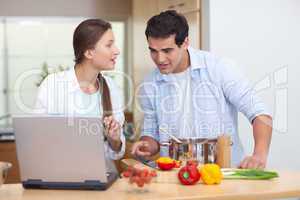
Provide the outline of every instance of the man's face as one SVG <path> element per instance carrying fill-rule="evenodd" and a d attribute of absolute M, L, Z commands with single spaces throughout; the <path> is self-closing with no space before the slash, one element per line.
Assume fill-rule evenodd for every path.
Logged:
<path fill-rule="evenodd" d="M 167 38 L 157 38 L 149 37 L 148 39 L 148 43 L 151 56 L 152 59 L 159 69 L 161 73 L 166 74 L 172 73 L 176 73 L 180 72 L 182 61 L 183 56 L 186 51 L 188 47 L 188 41 L 186 37 L 186 39 L 180 47 L 179 48 L 175 42 L 175 33 Z"/>

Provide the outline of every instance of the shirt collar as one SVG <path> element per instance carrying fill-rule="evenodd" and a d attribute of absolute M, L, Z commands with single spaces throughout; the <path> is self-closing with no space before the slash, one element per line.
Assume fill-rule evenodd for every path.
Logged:
<path fill-rule="evenodd" d="M 69 68 L 67 75 L 68 80 L 70 81 L 69 84 L 69 90 L 70 92 L 74 92 L 80 90 L 80 86 L 77 79 L 75 71 L 75 67 L 74 67 L 70 69 Z"/>
<path fill-rule="evenodd" d="M 204 68 L 206 67 L 205 62 L 204 56 L 203 52 L 202 52 L 191 47 L 188 47 L 188 49 L 190 60 L 190 65 L 192 70 L 198 69 L 200 68 Z"/>
<path fill-rule="evenodd" d="M 190 61 L 190 65 L 192 74 L 196 71 L 201 68 L 205 68 L 206 67 L 205 62 L 204 55 L 202 52 L 195 49 L 189 46 L 188 49 L 189 57 Z M 171 79 L 169 75 L 167 74 L 162 74 L 157 68 L 156 73 L 156 80 L 159 81 L 170 81 Z"/>

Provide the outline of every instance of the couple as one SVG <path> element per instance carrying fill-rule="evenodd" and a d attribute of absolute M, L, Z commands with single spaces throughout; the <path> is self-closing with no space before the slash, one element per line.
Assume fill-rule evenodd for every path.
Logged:
<path fill-rule="evenodd" d="M 265 168 L 272 132 L 272 119 L 264 105 L 254 94 L 246 80 L 232 68 L 231 64 L 206 52 L 189 47 L 188 32 L 189 28 L 186 19 L 175 11 L 169 10 L 152 17 L 147 23 L 147 27 L 145 32 L 149 47 L 151 57 L 157 67 L 145 80 L 139 88 L 140 105 L 144 113 L 143 126 L 140 139 L 133 146 L 131 151 L 135 156 L 147 158 L 159 152 L 162 156 L 166 154 L 165 150 L 158 145 L 166 140 L 161 131 L 162 126 L 181 138 L 188 137 L 209 137 L 216 136 L 221 133 L 230 133 L 233 142 L 232 151 L 232 165 L 244 168 Z M 46 113 L 71 114 L 101 116 L 108 130 L 105 146 L 107 157 L 114 160 L 121 158 L 125 151 L 125 139 L 122 133 L 122 125 L 124 121 L 118 90 L 113 81 L 108 77 L 102 76 L 100 72 L 114 69 L 115 62 L 119 52 L 114 43 L 114 37 L 110 24 L 100 19 L 89 19 L 79 24 L 74 33 L 73 40 L 73 45 L 75 57 L 75 66 L 72 70 L 49 75 L 40 86 L 37 102 L 38 108 L 44 108 Z M 255 145 L 251 156 L 244 157 L 241 143 L 238 135 L 237 116 L 238 111 L 242 112 L 248 119 L 252 125 Z"/>

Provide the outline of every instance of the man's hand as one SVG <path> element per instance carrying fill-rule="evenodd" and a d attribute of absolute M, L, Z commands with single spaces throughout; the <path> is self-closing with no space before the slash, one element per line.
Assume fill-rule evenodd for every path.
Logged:
<path fill-rule="evenodd" d="M 144 137 L 141 137 L 140 141 L 136 142 L 133 144 L 131 152 L 132 154 L 133 155 L 137 157 L 141 157 L 147 160 L 149 160 L 151 156 L 156 154 L 159 150 L 159 144 L 156 140 L 152 138 L 147 136 L 142 136 Z"/>
<path fill-rule="evenodd" d="M 251 155 L 253 156 L 248 156 L 240 163 L 239 168 L 245 168 L 260 169 L 264 169 L 266 167 L 267 159 L 267 155 Z"/>
<path fill-rule="evenodd" d="M 150 146 L 148 142 L 146 141 L 139 141 L 133 144 L 131 153 L 135 156 L 137 157 L 141 157 L 147 159 L 151 156 Z"/>
<path fill-rule="evenodd" d="M 242 168 L 249 168 L 264 169 L 266 166 L 269 148 L 271 140 L 272 132 L 272 119 L 270 116 L 266 115 L 259 115 L 254 119 L 252 123 L 253 127 L 254 142 L 255 142 L 253 155 L 252 156 L 248 156 L 240 163 L 239 167 Z"/>

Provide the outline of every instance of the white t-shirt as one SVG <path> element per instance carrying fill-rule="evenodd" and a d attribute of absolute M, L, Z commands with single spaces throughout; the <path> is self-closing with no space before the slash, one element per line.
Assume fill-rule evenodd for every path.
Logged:
<path fill-rule="evenodd" d="M 175 85 L 177 91 L 177 100 L 179 103 L 179 107 L 180 111 L 178 112 L 182 113 L 178 122 L 178 133 L 177 137 L 180 138 L 190 138 L 194 136 L 193 133 L 193 119 L 192 104 L 192 100 L 191 81 L 190 68 L 187 68 L 185 71 L 178 73 L 171 74 L 173 82 Z"/>

